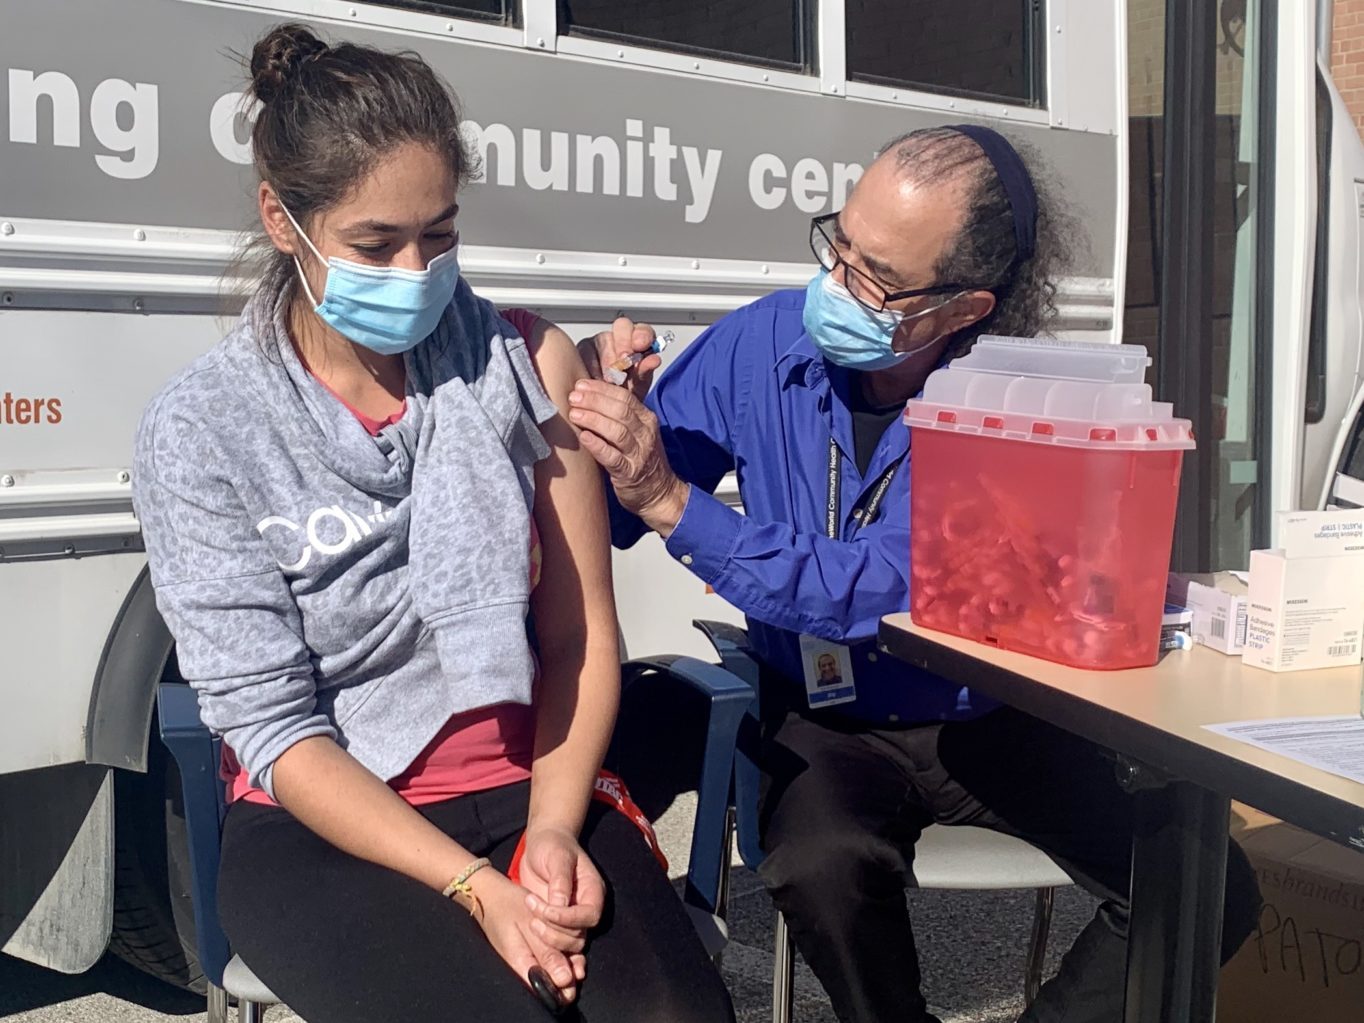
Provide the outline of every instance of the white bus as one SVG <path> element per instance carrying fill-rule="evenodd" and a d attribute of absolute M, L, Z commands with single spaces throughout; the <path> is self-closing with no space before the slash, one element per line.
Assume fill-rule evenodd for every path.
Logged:
<path fill-rule="evenodd" d="M 1185 481 L 1177 558 L 1184 567 L 1243 567 L 1248 549 L 1269 543 L 1273 511 L 1331 500 L 1364 504 L 1364 445 L 1357 424 L 1361 383 L 1360 232 L 1364 219 L 1364 152 L 1337 93 L 1319 68 L 1313 5 L 1256 0 L 1193 4 L 1148 0 L 772 0 L 702 5 L 666 0 L 52 0 L 6 4 L 0 29 L 0 945 L 9 953 L 68 973 L 88 969 L 109 947 L 179 985 L 198 985 L 175 777 L 152 734 L 154 685 L 176 671 L 171 641 L 154 608 L 130 497 L 131 438 L 143 404 L 175 370 L 220 339 L 227 321 L 222 276 L 254 214 L 244 77 L 235 59 L 274 21 L 304 19 L 330 36 L 420 52 L 456 86 L 484 162 L 484 177 L 466 196 L 461 261 L 478 290 L 504 306 L 530 306 L 581 337 L 624 311 L 690 338 L 723 313 L 776 288 L 803 286 L 812 272 L 806 218 L 838 208 L 880 142 L 913 127 L 984 120 L 1032 147 L 1076 216 L 1075 263 L 1058 296 L 1060 337 L 1147 343 L 1159 391 L 1195 420 L 1201 445 Z M 735 615 L 652 542 L 616 558 L 625 651 L 705 653 L 688 620 Z"/>

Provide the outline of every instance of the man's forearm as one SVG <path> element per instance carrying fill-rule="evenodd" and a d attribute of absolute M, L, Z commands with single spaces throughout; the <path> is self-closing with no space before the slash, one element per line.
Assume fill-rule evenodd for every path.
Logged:
<path fill-rule="evenodd" d="M 693 490 L 685 514 L 666 542 L 669 553 L 718 594 L 751 619 L 773 627 L 841 643 L 854 642 L 874 635 L 880 617 L 908 607 L 909 532 L 900 522 L 877 522 L 863 529 L 855 541 L 834 540 L 812 532 L 799 532 L 782 522 L 761 522 L 732 508 L 710 494 Z"/>

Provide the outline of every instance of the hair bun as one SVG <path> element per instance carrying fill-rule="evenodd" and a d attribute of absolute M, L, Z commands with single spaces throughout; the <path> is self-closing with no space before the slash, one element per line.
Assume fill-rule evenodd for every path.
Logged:
<path fill-rule="evenodd" d="M 252 51 L 250 66 L 253 93 L 262 103 L 269 103 L 282 92 L 305 64 L 327 53 L 330 47 L 305 26 L 297 23 L 288 23 L 277 26 L 257 42 Z"/>

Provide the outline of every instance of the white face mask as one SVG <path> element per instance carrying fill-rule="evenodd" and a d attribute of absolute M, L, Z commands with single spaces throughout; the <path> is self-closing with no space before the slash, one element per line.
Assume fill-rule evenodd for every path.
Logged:
<path fill-rule="evenodd" d="M 458 285 L 459 270 L 456 246 L 434 258 L 424 270 L 416 271 L 393 267 L 374 267 L 334 257 L 326 260 L 281 203 L 290 222 L 320 262 L 327 266 L 327 281 L 321 302 L 314 296 L 297 256 L 293 258 L 308 298 L 320 318 L 350 340 L 383 355 L 401 354 L 415 347 L 435 330 Z"/>

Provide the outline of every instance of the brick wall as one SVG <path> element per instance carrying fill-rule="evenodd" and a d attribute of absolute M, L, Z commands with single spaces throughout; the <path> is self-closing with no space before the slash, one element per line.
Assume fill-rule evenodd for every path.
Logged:
<path fill-rule="evenodd" d="M 1129 116 L 1145 118 L 1159 116 L 1163 108 L 1164 60 L 1164 30 L 1165 0 L 1129 0 L 1127 17 Z"/>
<path fill-rule="evenodd" d="M 1332 76 L 1359 129 L 1364 133 L 1364 0 L 1335 0 L 1333 24 L 1331 66 Z"/>
<path fill-rule="evenodd" d="M 1127 0 L 1129 115 L 1133 117 L 1158 117 L 1163 113 L 1165 24 L 1167 0 Z M 1243 97 L 1244 58 L 1225 41 L 1220 20 L 1215 30 L 1216 50 L 1214 58 L 1216 83 L 1215 110 L 1218 115 L 1240 115 Z M 1354 3 L 1364 12 L 1364 0 L 1338 0 Z"/>

